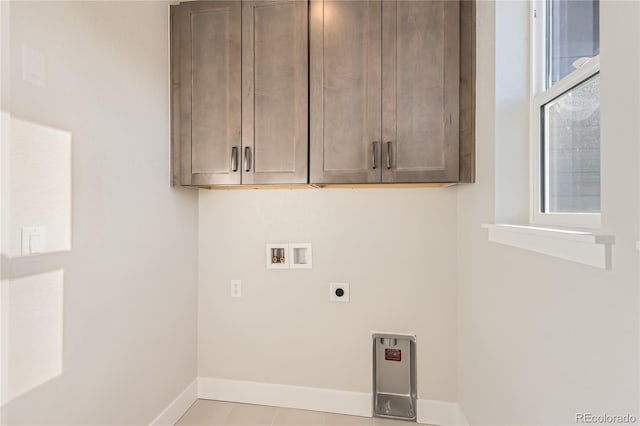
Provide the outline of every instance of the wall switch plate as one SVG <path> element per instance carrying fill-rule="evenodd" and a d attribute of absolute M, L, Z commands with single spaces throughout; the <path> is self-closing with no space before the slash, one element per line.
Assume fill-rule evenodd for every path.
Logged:
<path fill-rule="evenodd" d="M 22 241 L 21 248 L 21 252 L 22 256 L 44 253 L 46 242 L 45 227 L 30 226 L 28 227 L 22 227 L 21 232 Z"/>
<path fill-rule="evenodd" d="M 349 283 L 329 283 L 329 300 L 333 302 L 350 303 L 350 290 Z"/>
<path fill-rule="evenodd" d="M 270 243 L 266 245 L 266 267 L 269 269 L 289 269 L 289 244 L 274 243 Z"/>
<path fill-rule="evenodd" d="M 290 268 L 295 269 L 312 269 L 312 243 L 289 243 L 289 252 Z"/>
<path fill-rule="evenodd" d="M 230 285 L 230 296 L 233 298 L 238 298 L 242 297 L 242 284 L 241 280 L 231 280 Z"/>
<path fill-rule="evenodd" d="M 43 54 L 27 46 L 22 45 L 22 79 L 36 85 L 43 87 L 45 86 L 45 58 Z"/>

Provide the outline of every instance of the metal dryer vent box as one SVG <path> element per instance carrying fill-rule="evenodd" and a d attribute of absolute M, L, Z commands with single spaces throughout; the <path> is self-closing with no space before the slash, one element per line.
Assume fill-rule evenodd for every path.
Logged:
<path fill-rule="evenodd" d="M 416 374 L 416 337 L 412 335 L 386 334 L 373 334 L 373 412 L 375 417 L 406 420 L 415 422 L 417 417 L 416 407 L 417 397 Z"/>

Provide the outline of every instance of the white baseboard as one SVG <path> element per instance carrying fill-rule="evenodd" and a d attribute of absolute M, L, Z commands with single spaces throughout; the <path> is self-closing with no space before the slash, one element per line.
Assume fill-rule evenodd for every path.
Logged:
<path fill-rule="evenodd" d="M 196 379 L 171 403 L 163 411 L 151 424 L 151 426 L 174 425 L 197 399 L 205 399 L 317 411 L 365 417 L 372 417 L 372 395 L 367 393 L 254 382 L 204 377 Z M 417 423 L 438 426 L 469 426 L 458 403 L 452 402 L 418 399 L 417 404 Z"/>
<path fill-rule="evenodd" d="M 467 421 L 458 403 L 454 402 L 418 399 L 417 404 L 417 423 L 424 424 L 442 426 L 468 426 Z"/>
<path fill-rule="evenodd" d="M 182 391 L 158 416 L 151 424 L 151 426 L 173 426 L 183 415 L 198 398 L 198 379 L 196 378 L 193 382 Z"/>
<path fill-rule="evenodd" d="M 368 417 L 372 415 L 371 409 L 372 401 L 371 394 L 328 389 L 284 385 L 211 378 L 199 378 L 199 398 L 235 402 L 291 408 Z"/>

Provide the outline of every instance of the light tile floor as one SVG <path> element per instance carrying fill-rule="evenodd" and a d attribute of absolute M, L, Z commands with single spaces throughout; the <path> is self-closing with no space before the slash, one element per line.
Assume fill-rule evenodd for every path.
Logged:
<path fill-rule="evenodd" d="M 413 423 L 401 421 L 395 421 L 384 419 L 359 417 L 293 409 L 205 400 L 200 399 L 195 402 L 178 422 L 175 426 L 409 426 Z"/>

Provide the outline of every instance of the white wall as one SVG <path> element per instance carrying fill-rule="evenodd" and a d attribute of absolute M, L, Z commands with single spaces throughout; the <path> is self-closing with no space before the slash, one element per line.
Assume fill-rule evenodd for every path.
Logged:
<path fill-rule="evenodd" d="M 3 344 L 10 372 L 2 397 L 2 404 L 26 392 L 63 373 L 63 319 L 64 271 L 59 270 L 15 279 L 4 285 L 7 289 L 7 301 L 3 308 L 7 308 L 7 316 L 8 332 Z"/>
<path fill-rule="evenodd" d="M 199 273 L 198 376 L 344 390 L 370 393 L 372 374 L 371 331 L 415 333 L 417 337 L 418 394 L 421 399 L 456 401 L 456 293 L 455 278 L 456 188 L 440 189 L 352 189 L 240 191 L 201 191 L 199 199 Z M 313 246 L 313 270 L 267 270 L 265 264 L 265 244 L 270 242 L 311 242 Z M 331 281 L 350 282 L 351 304 L 330 303 L 328 286 Z M 232 299 L 229 294 L 230 279 L 243 280 L 243 298 Z"/>
<path fill-rule="evenodd" d="M 478 2 L 478 57 L 477 184 L 458 188 L 459 395 L 462 407 L 471 425 L 567 425 L 576 423 L 576 412 L 638 415 L 638 255 L 633 246 L 638 237 L 638 115 L 639 36 L 638 29 L 639 4 L 635 2 L 601 2 L 601 96 L 603 233 L 616 235 L 613 271 L 607 271 L 489 242 L 481 224 L 492 222 L 500 214 L 493 209 L 504 205 L 505 198 L 494 189 L 506 187 L 497 183 L 496 161 L 504 160 L 504 152 L 497 152 L 498 139 L 513 122 L 505 115 L 505 86 L 494 86 L 496 66 L 505 66 L 494 50 L 506 45 L 495 41 L 495 24 L 504 25 L 505 11 L 514 6 L 511 2 Z M 510 143 L 527 145 L 528 141 L 514 136 Z"/>
<path fill-rule="evenodd" d="M 67 130 L 72 133 L 73 219 L 71 252 L 23 260 L 4 260 L 3 279 L 16 278 L 59 269 L 64 269 L 62 374 L 11 401 L 3 410 L 4 424 L 147 424 L 196 377 L 197 217 L 197 192 L 169 188 L 169 133 L 168 18 L 167 2 L 12 2 L 9 6 L 9 28 L 4 23 L 8 4 L 3 2 L 3 72 L 2 109 L 31 122 Z M 22 43 L 46 55 L 46 84 L 44 88 L 21 81 L 19 56 Z M 11 363 L 7 377 L 11 383 Z M 8 70 L 12 78 L 5 79 Z"/>
<path fill-rule="evenodd" d="M 38 253 L 69 250 L 71 246 L 71 133 L 11 117 L 6 119 L 9 129 L 5 142 L 7 146 L 2 147 L 4 153 L 8 152 L 7 163 L 1 168 L 4 174 L 3 181 L 8 184 L 3 198 L 8 207 L 5 213 L 6 227 L 3 231 L 4 240 L 1 245 L 7 249 L 3 252 L 11 257 L 21 256 L 23 248 L 23 228 L 37 225 L 43 233 L 39 238 L 39 248 L 34 247 Z"/>

